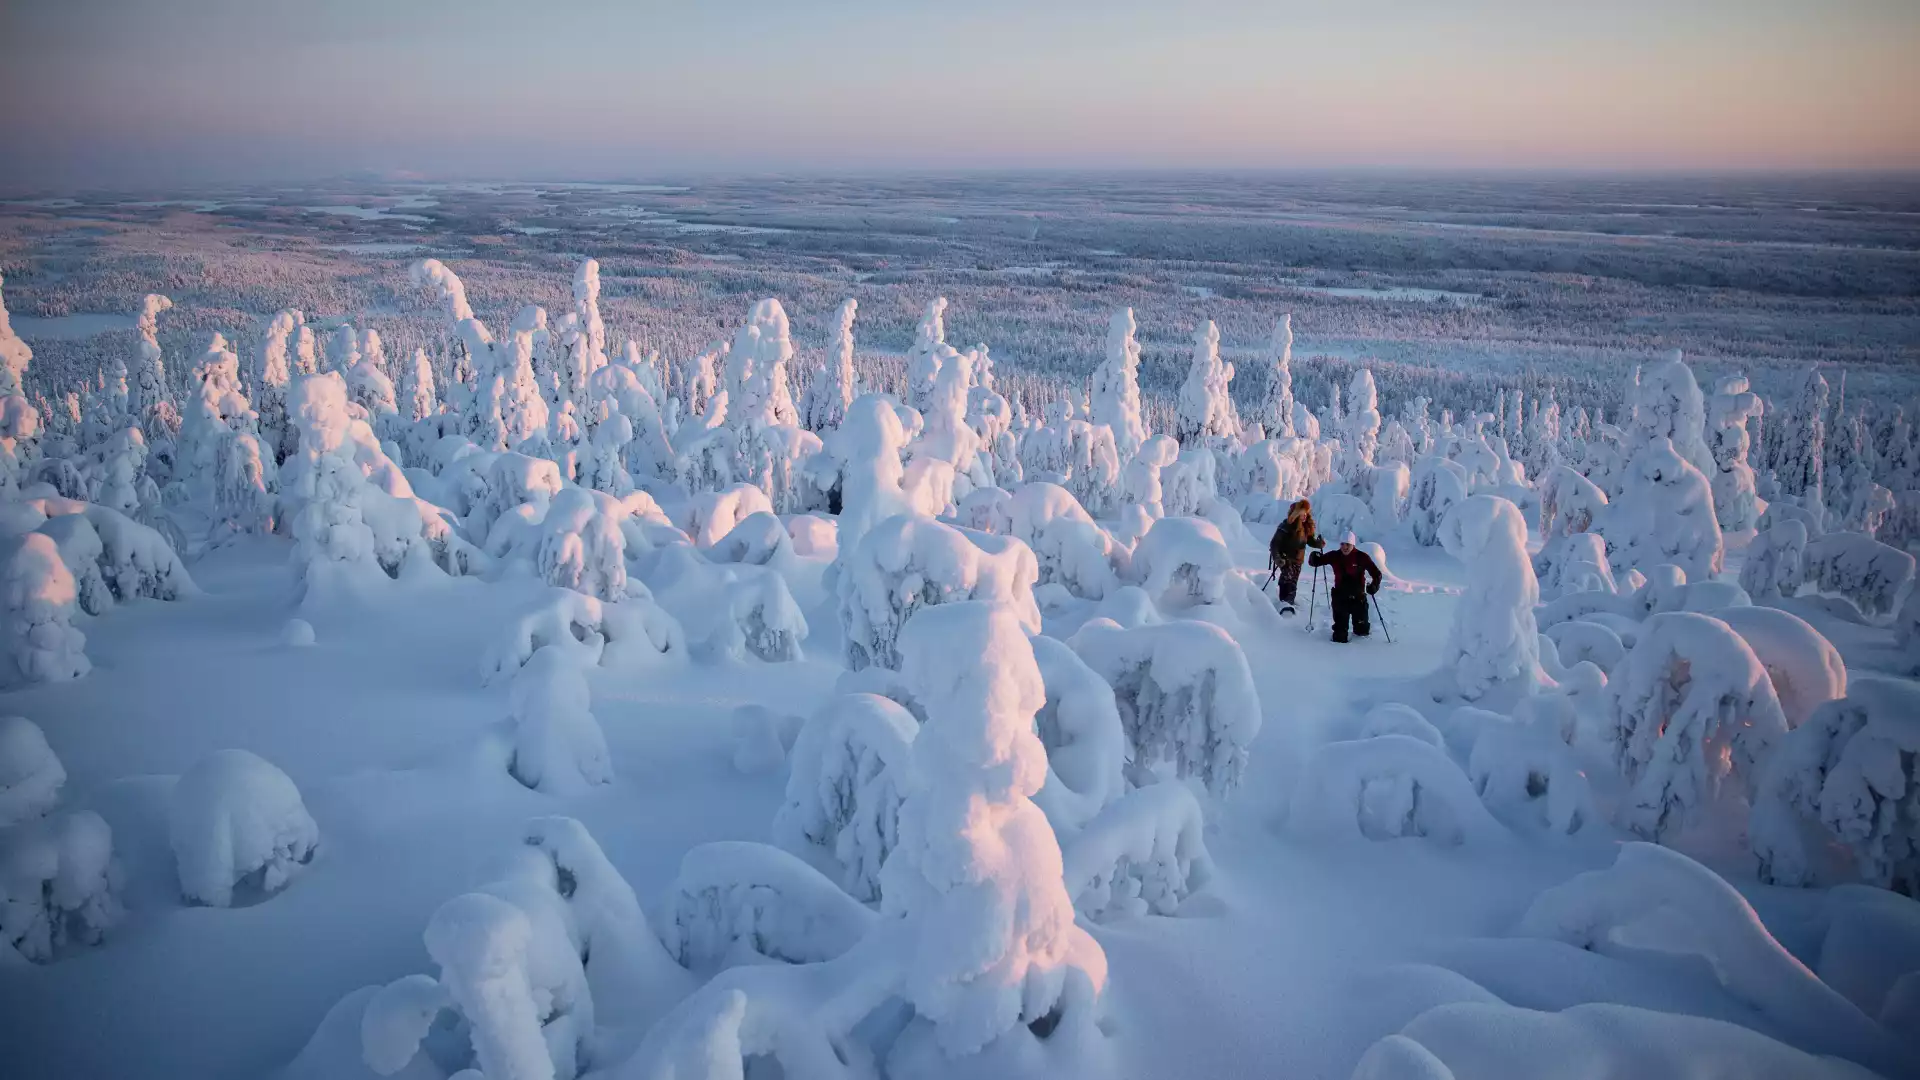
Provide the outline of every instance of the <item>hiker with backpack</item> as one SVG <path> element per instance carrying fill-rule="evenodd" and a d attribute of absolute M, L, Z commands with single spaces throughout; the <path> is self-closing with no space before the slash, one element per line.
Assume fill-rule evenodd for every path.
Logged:
<path fill-rule="evenodd" d="M 1295 612 L 1295 598 L 1303 561 L 1308 547 L 1319 549 L 1324 547 L 1324 539 L 1317 534 L 1309 500 L 1301 499 L 1292 504 L 1285 519 L 1275 531 L 1269 544 L 1270 570 L 1278 574 L 1280 615 L 1291 617 Z"/>
<path fill-rule="evenodd" d="M 1349 641 L 1349 623 L 1355 636 L 1366 637 L 1371 633 L 1367 599 L 1379 589 L 1383 575 L 1371 557 L 1357 547 L 1357 537 L 1350 532 L 1343 537 L 1337 550 L 1333 552 L 1315 552 L 1310 559 L 1311 565 L 1331 567 L 1333 577 L 1330 594 L 1333 622 L 1332 641 L 1342 643 Z"/>

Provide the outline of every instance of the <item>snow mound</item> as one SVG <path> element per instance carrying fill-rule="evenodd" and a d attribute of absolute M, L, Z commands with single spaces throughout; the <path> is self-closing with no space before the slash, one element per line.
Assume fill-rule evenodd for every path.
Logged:
<path fill-rule="evenodd" d="M 785 764 L 788 752 L 794 742 L 800 725 L 797 718 L 776 713 L 763 705 L 749 704 L 737 707 L 731 716 L 730 725 L 733 765 L 738 772 L 749 775 L 770 772 Z"/>
<path fill-rule="evenodd" d="M 280 637 L 282 644 L 291 647 L 308 647 L 315 644 L 316 638 L 314 629 L 308 621 L 298 618 L 291 618 L 283 625 Z"/>
<path fill-rule="evenodd" d="M 623 666 L 662 661 L 682 663 L 687 659 L 687 642 L 679 623 L 643 592 L 611 605 L 569 589 L 557 587 L 507 627 L 486 652 L 480 666 L 483 681 L 490 684 L 517 674 L 541 648 L 556 647 L 575 656 L 578 663 L 585 665 Z"/>
<path fill-rule="evenodd" d="M 207 755 L 177 781 L 170 805 L 169 830 L 183 896 L 189 901 L 215 907 L 231 907 L 237 890 L 262 896 L 278 891 L 312 858 L 320 836 L 292 781 L 274 765 L 247 751 L 230 748 Z"/>
<path fill-rule="evenodd" d="M 0 968 L 16 958 L 35 963 L 50 963 L 60 949 L 71 943 L 98 944 L 123 913 L 118 900 L 119 870 L 113 857 L 111 828 L 96 813 L 82 811 L 51 819 L 25 822 L 0 831 Z"/>
<path fill-rule="evenodd" d="M 750 842 L 724 841 L 695 846 L 684 857 L 665 906 L 671 915 L 660 931 L 668 951 L 684 968 L 703 972 L 744 962 L 812 963 L 831 959 L 845 953 L 870 930 L 879 917 L 844 892 L 807 863 L 778 848 Z"/>
<path fill-rule="evenodd" d="M 1166 517 L 1155 522 L 1133 551 L 1130 575 L 1164 611 L 1204 604 L 1216 604 L 1227 600 L 1226 580 L 1235 563 L 1219 531 L 1211 522 L 1191 517 Z"/>
<path fill-rule="evenodd" d="M 1547 724 L 1538 722 L 1486 725 L 1475 740 L 1466 771 L 1484 805 L 1510 824 L 1523 822 L 1559 835 L 1578 832 L 1598 819 L 1587 777 L 1559 731 Z"/>
<path fill-rule="evenodd" d="M 1399 1034 L 1389 1036 L 1372 1045 L 1356 1067 L 1351 1080 L 1506 1080 L 1511 1077 L 1560 1075 L 1574 1061 L 1583 1080 L 1641 1080 L 1648 1077 L 1686 1077 L 1690 1080 L 1746 1080 L 1760 1077 L 1802 1080 L 1865 1080 L 1872 1074 L 1846 1062 L 1810 1054 L 1749 1029 L 1718 1020 L 1612 1004 L 1581 1004 L 1560 1012 L 1542 1012 L 1495 1003 L 1463 1002 L 1444 1004 L 1419 1016 Z"/>
<path fill-rule="evenodd" d="M 1675 933 L 1661 936 L 1706 959 L 1708 969 L 1730 995 L 1755 1009 L 1794 1043 L 1812 1052 L 1844 1057 L 1872 1069 L 1888 1069 L 1903 1056 L 1889 1034 L 1851 1002 L 1825 984 L 1774 939 L 1743 896 L 1722 878 L 1676 851 L 1646 843 L 1628 843 L 1610 868 L 1587 872 L 1541 893 L 1522 916 L 1514 933 L 1524 937 L 1544 938 L 1605 955 L 1631 956 L 1637 947 L 1622 939 L 1628 930 L 1654 916 L 1666 921 Z"/>
<path fill-rule="evenodd" d="M 1187 619 L 1126 629 L 1103 618 L 1088 623 L 1068 644 L 1112 689 L 1130 749 L 1129 759 L 1138 785 L 1158 764 L 1169 764 L 1177 777 L 1195 779 L 1217 796 L 1227 795 L 1237 786 L 1246 766 L 1248 750 L 1261 725 L 1260 703 L 1240 644 L 1219 627 Z"/>
<path fill-rule="evenodd" d="M 1441 732 L 1421 714 L 1410 706 L 1400 703 L 1385 703 L 1373 707 L 1363 716 L 1350 737 L 1354 739 L 1368 739 L 1386 735 L 1400 735 L 1417 739 L 1439 749 L 1445 750 L 1445 740 Z"/>
<path fill-rule="evenodd" d="M 602 730 L 590 711 L 590 692 L 581 666 L 565 650 L 542 646 L 516 674 L 509 691 L 509 713 L 514 725 L 513 750 L 508 772 L 523 785 L 550 794 L 577 794 L 591 787 L 611 783 L 613 771 Z"/>
<path fill-rule="evenodd" d="M 0 829 L 44 816 L 51 811 L 67 778 L 65 769 L 46 741 L 44 734 L 38 726 L 23 716 L 0 717 Z"/>
<path fill-rule="evenodd" d="M 1439 748 L 1408 735 L 1387 734 L 1371 738 L 1330 743 L 1320 748 L 1307 765 L 1291 798 L 1289 826 L 1300 833 L 1330 838 L 1384 840 L 1411 836 L 1427 838 L 1443 845 L 1480 844 L 1502 840 L 1508 833 L 1481 802 L 1462 770 Z"/>
<path fill-rule="evenodd" d="M 1161 783 L 1130 791 L 1100 811 L 1062 846 L 1065 882 L 1077 910 L 1097 921 L 1120 915 L 1174 915 L 1182 901 L 1210 880 L 1214 869 L 1203 838 L 1204 820 L 1199 803 L 1183 784 Z"/>

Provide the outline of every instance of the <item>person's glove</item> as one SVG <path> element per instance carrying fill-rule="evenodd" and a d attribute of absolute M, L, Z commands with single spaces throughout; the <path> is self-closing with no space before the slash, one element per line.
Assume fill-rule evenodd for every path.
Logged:
<path fill-rule="evenodd" d="M 1377 580 L 1369 584 L 1367 591 L 1369 595 L 1377 594 L 1380 584 Z"/>

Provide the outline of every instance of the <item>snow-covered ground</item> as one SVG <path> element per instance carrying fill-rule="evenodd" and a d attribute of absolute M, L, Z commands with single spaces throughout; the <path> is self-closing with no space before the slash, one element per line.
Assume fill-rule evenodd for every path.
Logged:
<path fill-rule="evenodd" d="M 708 662 L 677 671 L 595 669 L 592 701 L 614 762 L 615 782 L 580 796 L 550 796 L 521 787 L 497 763 L 507 695 L 482 686 L 478 660 L 500 628 L 545 586 L 454 580 L 403 589 L 369 603 L 313 616 L 314 645 L 288 646 L 279 633 L 294 609 L 288 542 L 267 538 L 218 550 L 192 567 L 205 595 L 183 603 L 141 602 L 89 626 L 90 678 L 7 693 L 2 708 L 37 719 L 67 770 L 68 806 L 99 811 L 113 829 L 129 914 L 107 942 L 44 967 L 0 971 L 0 1011 L 12 1019 L 4 1055 L 9 1077 L 266 1077 L 295 1057 L 329 1007 L 352 990 L 430 968 L 420 932 L 440 903 L 483 882 L 529 818 L 560 813 L 581 820 L 643 900 L 662 898 L 686 850 L 714 840 L 766 840 L 786 782 L 782 774 L 742 775 L 733 768 L 729 716 L 742 704 L 803 716 L 825 701 L 840 670 L 830 605 L 808 612 L 818 634 L 804 663 Z M 1108 1011 L 1126 1077 L 1348 1076 L 1366 1049 L 1436 1004 L 1497 997 L 1517 1006 L 1558 1010 L 1588 1000 L 1648 1005 L 1779 1029 L 1703 972 L 1660 959 L 1627 964 L 1515 937 L 1516 922 L 1541 891 L 1614 862 L 1624 835 L 1610 829 L 1447 848 L 1415 836 L 1372 844 L 1304 839 L 1285 827 L 1302 755 L 1437 663 L 1463 571 L 1449 556 L 1410 548 L 1391 563 L 1404 586 L 1381 594 L 1392 636 L 1339 646 L 1292 623 L 1235 629 L 1259 692 L 1263 723 L 1238 797 L 1211 810 L 1207 838 L 1218 876 L 1172 918 L 1150 916 L 1090 926 L 1111 964 Z M 297 784 L 325 840 L 285 893 L 233 911 L 183 903 L 164 824 L 175 779 L 206 753 L 243 747 L 280 766 Z M 1819 896 L 1749 884 L 1747 891 L 1782 941 L 1813 951 Z M 1258 571 L 1265 552 L 1240 551 L 1243 570 Z"/>
<path fill-rule="evenodd" d="M 1920 439 L 1896 408 L 1835 405 L 1818 370 L 1787 409 L 1730 375 L 1704 390 L 1680 353 L 1637 369 L 1613 415 L 1505 389 L 1458 420 L 1423 397 L 1387 401 L 1365 367 L 1314 405 L 1295 396 L 1290 316 L 1237 365 L 1202 322 L 1166 433 L 1143 410 L 1134 312 L 1110 312 L 1105 359 L 1078 396 L 1032 414 L 998 391 L 990 350 L 949 344 L 943 296 L 925 305 L 894 396 L 865 386 L 854 360 L 858 302 L 840 305 L 830 348 L 803 380 L 782 302 L 757 300 L 730 343 L 674 361 L 607 341 L 598 262 L 578 262 L 562 315 L 532 305 L 490 328 L 451 266 L 426 258 L 409 280 L 446 318 L 441 342 L 403 354 L 370 328 L 279 312 L 247 364 L 217 332 L 195 358 L 169 357 L 158 334 L 172 301 L 145 295 L 131 354 L 82 390 L 49 400 L 0 306 L 0 962 L 0 1076 L 490 1080 L 1327 1077 L 1359 1080 L 1696 1077 L 1920 1077 L 1920 590 Z M 1290 542 L 1314 550 L 1289 613 L 1268 570 Z M 1775 466 L 1751 464 L 1759 417 L 1788 428 Z M 1244 363 L 1263 369 L 1263 396 L 1237 404 L 1230 386 Z"/>

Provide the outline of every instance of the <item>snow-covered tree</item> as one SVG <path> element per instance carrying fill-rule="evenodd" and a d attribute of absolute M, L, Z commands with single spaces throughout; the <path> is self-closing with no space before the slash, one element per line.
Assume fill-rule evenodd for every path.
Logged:
<path fill-rule="evenodd" d="M 794 353 L 786 312 L 777 299 L 765 299 L 757 302 L 737 335 L 727 359 L 726 380 L 728 423 L 734 427 L 755 424 L 770 426 L 797 424 L 798 414 L 791 397 L 786 368 Z"/>
<path fill-rule="evenodd" d="M 0 496 L 19 489 L 23 462 L 28 455 L 27 445 L 39 432 L 42 413 L 26 399 L 23 379 L 32 358 L 32 350 L 14 333 L 4 301 L 4 292 L 0 291 Z M 4 279 L 0 277 L 0 290 L 4 287 Z"/>
<path fill-rule="evenodd" d="M 167 426 L 169 436 L 177 429 L 178 416 L 173 414 L 162 351 L 157 338 L 159 314 L 173 307 L 170 298 L 156 294 L 149 294 L 143 299 L 136 323 L 136 331 L 139 335 L 138 354 L 129 406 L 149 435 L 155 434 L 155 422 Z"/>
<path fill-rule="evenodd" d="M 1608 679 L 1609 739 L 1615 761 L 1630 785 L 1630 799 L 1622 809 L 1622 824 L 1651 839 L 1671 836 L 1717 798 L 1721 785 L 1730 775 L 1750 786 L 1770 747 L 1787 731 L 1785 717 L 1767 671 L 1749 645 L 1723 621 L 1702 614 L 1675 611 L 1651 616 L 1643 625 L 1636 642 Z"/>
<path fill-rule="evenodd" d="M 1785 444 L 1785 462 L 1778 475 L 1782 490 L 1799 498 L 1802 506 L 1815 516 L 1815 524 L 1825 526 L 1825 467 L 1827 432 L 1826 422 L 1829 400 L 1829 385 L 1816 368 L 1810 371 L 1793 419 L 1799 426 Z"/>
<path fill-rule="evenodd" d="M 52 962 L 58 950 L 71 943 L 98 944 L 124 913 L 117 895 L 120 873 L 114 856 L 111 829 L 97 813 L 80 811 L 52 819 L 28 822 L 0 831 L 0 966 Z"/>
<path fill-rule="evenodd" d="M 1116 453 L 1120 461 L 1130 460 L 1149 434 L 1143 414 L 1138 379 L 1140 348 L 1135 338 L 1136 326 L 1132 308 L 1114 311 L 1109 323 L 1105 360 L 1094 371 L 1089 401 L 1091 423 L 1108 426 L 1112 433 Z"/>
<path fill-rule="evenodd" d="M 854 343 L 853 328 L 857 311 L 857 301 L 849 298 L 840 307 L 835 320 L 833 336 L 823 365 L 817 368 L 804 396 L 801 422 L 808 430 L 819 433 L 838 427 L 855 395 Z"/>
<path fill-rule="evenodd" d="M 63 560 L 54 540 L 42 532 L 30 532 L 20 538 L 6 559 L 0 583 L 3 587 L 4 643 L 16 682 L 56 682 L 80 678 L 92 669 L 85 652 L 85 635 L 72 625 L 79 597 L 77 581 Z"/>
<path fill-rule="evenodd" d="M 1852 853 L 1856 871 L 1866 882 L 1912 894 L 1920 889 L 1920 808 L 1914 796 L 1920 785 L 1920 693 L 1912 684 L 1870 676 L 1850 681 L 1845 698 L 1829 701 L 1782 739 L 1764 764 L 1755 799 L 1750 834 L 1764 880 L 1791 885 L 1812 884 L 1816 876 L 1811 854 L 1821 841 L 1808 826 L 1817 825 Z"/>
<path fill-rule="evenodd" d="M 1763 415 L 1764 404 L 1757 394 L 1750 392 L 1747 377 L 1734 375 L 1722 378 L 1708 402 L 1710 448 L 1716 469 L 1711 475 L 1715 508 L 1722 530 L 1743 531 L 1755 527 L 1760 513 L 1753 470 L 1747 461 L 1750 447 L 1749 419 Z"/>
<path fill-rule="evenodd" d="M 1234 373 L 1233 365 L 1222 362 L 1219 353 L 1219 331 L 1210 319 L 1195 334 L 1193 358 L 1187 376 L 1179 389 L 1176 437 L 1182 446 L 1208 439 L 1235 439 L 1239 434 L 1239 421 L 1230 396 L 1230 384 Z"/>
<path fill-rule="evenodd" d="M 897 845 L 899 808 L 919 721 L 899 703 L 867 692 L 835 695 L 804 723 L 794 740 L 784 801 L 774 820 L 775 840 L 792 851 L 820 848 L 842 867 L 841 885 L 858 900 L 871 901 L 881 898 L 881 868 Z"/>
<path fill-rule="evenodd" d="M 56 805 L 59 791 L 66 781 L 65 769 L 47 743 L 43 731 L 31 721 L 21 716 L 0 717 L 0 829 L 45 816 Z"/>
<path fill-rule="evenodd" d="M 270 321 L 257 358 L 254 383 L 260 417 L 259 430 L 277 465 L 294 452 L 298 441 L 287 415 L 287 392 L 291 378 L 289 340 L 304 322 L 304 314 L 297 310 L 283 309 L 275 314 Z"/>
<path fill-rule="evenodd" d="M 1623 490 L 1609 507 L 1601 532 L 1606 539 L 1616 575 L 1661 564 L 1680 565 L 1689 580 L 1709 580 L 1723 569 L 1724 544 L 1707 475 L 1694 466 L 1665 437 L 1656 437 L 1641 447 L 1628 462 Z"/>
<path fill-rule="evenodd" d="M 884 912 L 909 919 L 908 959 L 900 992 L 918 1014 L 892 1053 L 897 1062 L 937 1048 L 948 1056 L 975 1054 L 1000 1039 L 1031 1040 L 1027 1026 L 1076 1008 L 1091 1011 L 1105 970 L 1104 954 L 1076 921 L 1065 886 L 1059 845 L 1045 816 L 1032 800 L 1047 778 L 1046 756 L 1033 719 L 1045 701 L 1044 684 L 1021 619 L 1004 606 L 961 602 L 925 613 L 909 625 L 902 639 L 903 673 L 928 712 L 916 738 L 899 815 L 899 845 L 882 869 Z"/>
<path fill-rule="evenodd" d="M 190 902 L 216 907 L 231 907 L 236 889 L 265 895 L 277 892 L 313 857 L 320 835 L 293 782 L 279 768 L 246 750 L 228 749 L 207 755 L 180 777 L 174 788 L 169 809 L 169 833 L 183 896 Z"/>
<path fill-rule="evenodd" d="M 951 351 L 945 343 L 944 313 L 949 303 L 945 297 L 937 297 L 929 303 L 917 328 L 915 342 L 909 349 L 906 360 L 907 390 L 907 403 L 916 410 L 924 412 L 934 388 L 934 382 L 944 357 L 943 350 Z"/>
<path fill-rule="evenodd" d="M 848 666 L 856 671 L 873 665 L 898 671 L 902 660 L 896 643 L 904 629 L 921 610 L 964 600 L 992 600 L 1018 613 L 1023 624 L 1037 631 L 1041 620 L 1032 594 L 1038 573 L 1034 555 L 1025 545 L 1011 538 L 961 530 L 924 516 L 898 513 L 877 523 L 849 550 L 843 536 L 837 589 Z"/>
<path fill-rule="evenodd" d="M 1293 425 L 1295 409 L 1291 363 L 1293 340 L 1290 314 L 1285 314 L 1275 323 L 1269 354 L 1272 368 L 1268 375 L 1266 391 L 1256 417 L 1270 439 L 1292 437 L 1295 433 Z"/>
<path fill-rule="evenodd" d="M 1372 371 L 1363 367 L 1355 372 L 1349 384 L 1347 397 L 1348 411 L 1345 417 L 1344 448 L 1347 460 L 1343 471 L 1350 481 L 1363 470 L 1372 467 L 1378 447 L 1381 418 L 1378 408 L 1378 397 Z"/>
<path fill-rule="evenodd" d="M 580 336 L 577 347 L 570 351 L 571 358 L 565 373 L 568 396 L 579 408 L 588 404 L 584 393 L 593 374 L 608 363 L 606 330 L 598 307 L 601 288 L 599 263 L 594 258 L 584 258 L 577 269 L 572 287 L 577 332 Z"/>
<path fill-rule="evenodd" d="M 1126 629 L 1106 618 L 1091 621 L 1068 642 L 1072 650 L 1111 687 L 1130 751 L 1128 777 L 1136 785 L 1152 783 L 1156 768 L 1199 783 L 1218 797 L 1233 793 L 1243 776 L 1251 743 L 1261 728 L 1260 704 L 1243 651 L 1233 638 L 1213 624 L 1184 619 Z"/>
<path fill-rule="evenodd" d="M 1527 527 L 1518 509 L 1508 499 L 1480 494 L 1460 502 L 1447 514 L 1440 531 L 1442 545 L 1468 569 L 1467 585 L 1457 605 L 1439 666 L 1432 679 L 1437 694 L 1471 701 L 1484 699 L 1498 690 L 1523 697 L 1547 682 L 1539 654 L 1539 636 L 1534 615 L 1540 589 L 1527 550 Z"/>
<path fill-rule="evenodd" d="M 513 724 L 513 752 L 508 766 L 510 774 L 524 786 L 550 794 L 577 794 L 612 781 L 613 774 L 604 734 L 590 710 L 590 692 L 581 667 L 558 647 L 550 646 L 539 648 L 514 677 L 509 690 L 509 711 Z"/>
<path fill-rule="evenodd" d="M 1738 582 L 1752 599 L 1762 603 L 1794 595 L 1805 580 L 1804 559 L 1808 538 L 1806 526 L 1798 520 L 1783 520 L 1768 528 L 1758 531 L 1747 549 Z"/>
<path fill-rule="evenodd" d="M 362 575 L 375 568 L 374 537 L 364 517 L 365 477 L 354 459 L 345 382 L 336 372 L 302 377 L 295 385 L 289 404 L 290 418 L 299 433 L 299 451 L 289 462 L 284 488 L 291 502 L 291 528 L 296 541 L 296 563 L 302 567 L 310 596 L 331 589 L 330 581 L 340 574 Z"/>

